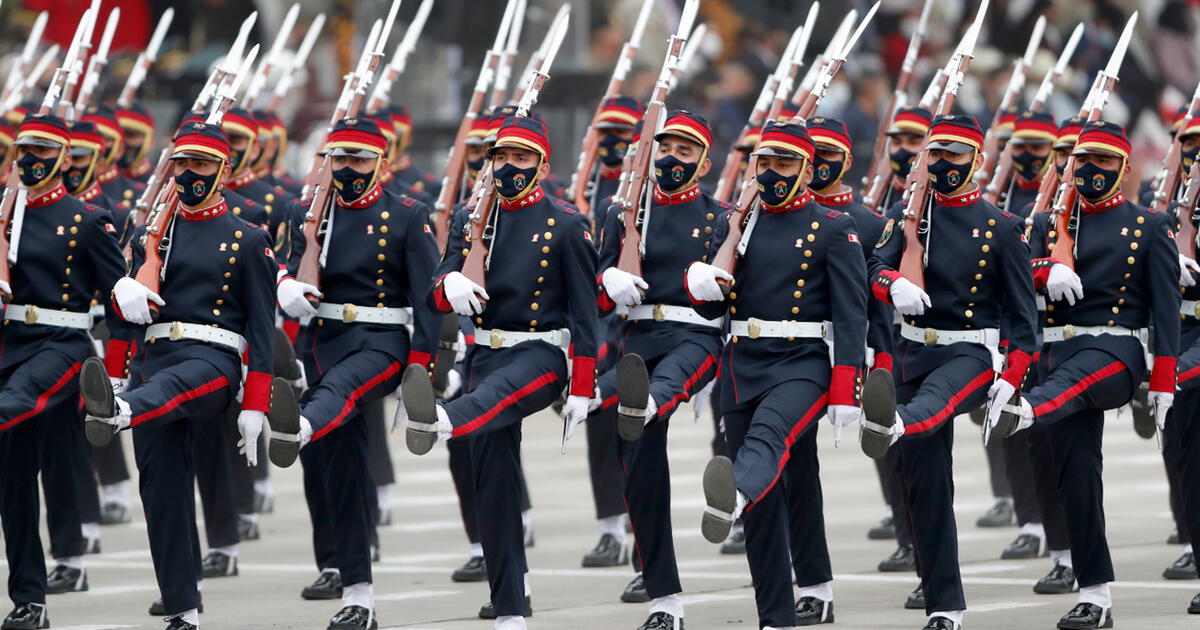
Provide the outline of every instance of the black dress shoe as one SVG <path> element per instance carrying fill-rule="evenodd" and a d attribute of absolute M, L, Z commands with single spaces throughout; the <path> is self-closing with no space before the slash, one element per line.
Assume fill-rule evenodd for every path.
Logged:
<path fill-rule="evenodd" d="M 1188 614 L 1200 614 L 1200 594 L 1197 594 L 1191 601 L 1187 610 Z"/>
<path fill-rule="evenodd" d="M 240 542 L 260 540 L 261 536 L 257 522 L 251 519 L 239 516 L 237 526 Z"/>
<path fill-rule="evenodd" d="M 85 436 L 89 443 L 97 447 L 106 446 L 117 433 L 117 427 L 96 418 L 112 418 L 117 415 L 114 394 L 104 363 L 96 357 L 90 357 L 83 362 L 80 372 L 79 379 L 80 392 L 89 418 L 85 417 L 84 426 Z"/>
<path fill-rule="evenodd" d="M 1017 524 L 1014 510 L 1011 501 L 1003 499 L 998 499 L 991 508 L 990 508 L 976 520 L 976 527 L 986 528 L 1007 527 Z"/>
<path fill-rule="evenodd" d="M 481 619 L 492 620 L 496 619 L 496 611 L 493 603 L 489 601 L 481 607 L 478 613 L 478 617 Z M 525 617 L 529 617 L 533 616 L 530 596 L 525 596 L 525 608 L 523 616 Z"/>
<path fill-rule="evenodd" d="M 600 538 L 596 546 L 582 558 L 582 567 L 587 568 L 613 567 L 628 564 L 629 560 L 629 551 L 625 544 L 617 541 L 616 537 L 606 532 Z"/>
<path fill-rule="evenodd" d="M 340 599 L 343 593 L 343 586 L 339 571 L 323 571 L 313 583 L 302 590 L 301 597 L 307 600 L 317 600 Z"/>
<path fill-rule="evenodd" d="M 878 571 L 883 572 L 904 572 L 915 571 L 916 568 L 915 555 L 912 545 L 899 545 L 895 551 L 891 555 L 880 562 L 878 566 Z"/>
<path fill-rule="evenodd" d="M 359 606 L 345 606 L 332 617 L 326 630 L 377 630 L 378 624 L 372 610 Z"/>
<path fill-rule="evenodd" d="M 808 626 L 834 622 L 833 601 L 825 601 L 813 596 L 805 596 L 798 599 L 795 611 L 796 617 L 796 626 Z"/>
<path fill-rule="evenodd" d="M 1067 594 L 1077 590 L 1076 579 L 1073 568 L 1056 563 L 1049 573 L 1034 584 L 1033 591 L 1038 594 Z"/>
<path fill-rule="evenodd" d="M 1002 551 L 1001 559 L 1030 559 L 1048 555 L 1048 550 L 1044 547 L 1042 538 L 1033 534 L 1021 534 Z"/>
<path fill-rule="evenodd" d="M 896 537 L 894 521 L 893 517 L 889 515 L 882 519 L 868 530 L 867 538 L 873 540 L 882 540 L 893 539 Z"/>
<path fill-rule="evenodd" d="M 165 620 L 167 624 L 164 630 L 198 630 L 198 626 L 192 624 L 187 622 L 181 617 L 178 616 Z"/>
<path fill-rule="evenodd" d="M 30 603 L 17 604 L 0 626 L 1 630 L 38 630 L 50 627 L 45 605 Z"/>
<path fill-rule="evenodd" d="M 483 556 L 472 556 L 464 565 L 457 569 L 452 574 L 452 581 L 457 582 L 481 582 L 487 580 L 487 570 L 485 560 Z"/>
<path fill-rule="evenodd" d="M 1057 628 L 1065 630 L 1091 630 L 1101 628 L 1113 628 L 1113 620 L 1111 609 L 1106 609 L 1094 604 L 1084 602 L 1080 602 L 1059 620 Z"/>
<path fill-rule="evenodd" d="M 124 524 L 130 522 L 129 510 L 126 506 L 119 503 L 109 502 L 104 504 L 101 511 L 99 523 L 102 525 L 111 525 Z"/>
<path fill-rule="evenodd" d="M 1188 579 L 1195 579 L 1199 577 L 1197 573 L 1197 567 L 1195 562 L 1194 553 L 1189 551 L 1184 553 L 1173 563 L 1166 568 L 1163 573 L 1164 578 L 1173 580 Z"/>
<path fill-rule="evenodd" d="M 961 630 L 961 624 L 957 624 L 948 618 L 939 616 L 929 618 L 921 630 Z"/>
<path fill-rule="evenodd" d="M 1179 534 L 1177 529 L 1173 529 L 1168 536 L 1166 543 L 1168 545 L 1180 545 L 1180 539 Z"/>
<path fill-rule="evenodd" d="M 1148 389 L 1140 386 L 1131 401 L 1131 412 L 1135 434 L 1144 439 L 1152 439 L 1157 431 L 1157 425 L 1151 408 L 1148 402 Z"/>
<path fill-rule="evenodd" d="M 217 551 L 211 551 L 202 559 L 202 577 L 206 579 L 212 578 L 229 577 L 238 575 L 238 569 L 237 558 Z"/>
<path fill-rule="evenodd" d="M 919 586 L 907 596 L 904 605 L 904 609 L 909 609 L 924 610 L 926 606 L 923 587 Z"/>
<path fill-rule="evenodd" d="M 654 612 L 647 619 L 637 630 L 684 630 L 684 623 L 682 619 L 665 612 Z"/>
<path fill-rule="evenodd" d="M 735 522 L 728 538 L 722 544 L 720 548 L 720 553 L 724 555 L 744 555 L 746 552 L 746 538 L 744 530 L 741 526 L 740 520 Z"/>
<path fill-rule="evenodd" d="M 626 441 L 637 441 L 644 431 L 650 394 L 650 381 L 647 368 L 642 357 L 634 353 L 623 355 L 616 366 L 616 380 L 618 399 L 617 430 L 620 437 Z M 623 413 L 626 409 L 630 413 Z"/>
<path fill-rule="evenodd" d="M 83 569 L 69 567 L 62 564 L 57 564 L 47 577 L 46 594 L 59 594 L 73 592 L 83 592 L 88 590 L 88 585 L 86 573 Z"/>
<path fill-rule="evenodd" d="M 620 597 L 620 601 L 627 603 L 646 603 L 651 601 L 647 591 L 641 574 L 639 573 L 625 588 Z"/>
<path fill-rule="evenodd" d="M 160 597 L 154 601 L 150 606 L 148 611 L 151 616 L 163 617 L 166 613 L 163 601 Z M 204 613 L 204 608 L 202 600 L 202 596 L 198 595 L 197 613 Z"/>

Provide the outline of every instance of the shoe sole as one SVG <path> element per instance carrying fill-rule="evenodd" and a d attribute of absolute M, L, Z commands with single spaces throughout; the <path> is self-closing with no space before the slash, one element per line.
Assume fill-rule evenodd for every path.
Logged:
<path fill-rule="evenodd" d="M 155 604 L 161 604 L 161 600 L 153 603 L 148 611 L 148 615 L 156 617 L 162 617 L 166 614 L 165 609 L 159 608 L 155 608 Z M 200 614 L 204 613 L 204 607 L 202 601 L 198 604 L 197 613 Z"/>
<path fill-rule="evenodd" d="M 1010 552 L 1004 549 L 999 559 L 1006 560 L 1019 560 L 1034 559 L 1038 557 L 1037 552 Z"/>
<path fill-rule="evenodd" d="M 79 377 L 79 383 L 87 414 L 99 417 L 112 417 L 114 408 L 114 396 L 111 383 L 102 362 L 97 357 L 91 357 L 83 362 Z M 84 428 L 87 441 L 93 446 L 103 447 L 109 444 L 116 432 L 111 424 L 92 419 L 85 419 Z"/>
<path fill-rule="evenodd" d="M 1149 408 L 1148 401 L 1148 390 L 1140 388 L 1135 394 L 1131 406 L 1132 423 L 1136 434 L 1143 439 L 1149 439 L 1153 438 L 1157 430 L 1156 423 Z"/>
<path fill-rule="evenodd" d="M 720 554 L 727 555 L 746 555 L 745 543 L 742 543 L 735 546 L 722 545 L 720 549 Z"/>
<path fill-rule="evenodd" d="M 989 429 L 986 425 L 983 434 L 983 440 L 985 447 L 992 438 L 1008 439 L 1016 430 L 1019 423 L 1019 418 L 1017 414 L 1002 410 L 995 426 Z M 976 525 L 982 527 L 1001 527 L 1008 526 L 1009 523 L 994 525 Z M 1019 400 L 1019 393 L 1016 393 L 1009 404 Z M 1010 523 L 1015 524 L 1015 514 Z"/>
<path fill-rule="evenodd" d="M 1163 571 L 1163 578 L 1170 580 L 1189 580 L 1200 579 L 1200 576 L 1194 571 L 1188 572 L 1168 570 Z"/>
<path fill-rule="evenodd" d="M 616 383 L 619 405 L 634 409 L 644 409 L 649 403 L 649 377 L 643 358 L 636 354 L 627 354 L 621 358 L 617 365 Z M 618 412 L 617 427 L 619 435 L 626 441 L 637 441 L 644 432 L 645 417 L 628 415 Z"/>
<path fill-rule="evenodd" d="M 300 412 L 294 391 L 289 383 L 281 377 L 273 378 L 270 409 L 267 415 L 271 432 L 300 436 Z M 301 446 L 299 441 L 285 441 L 273 437 L 269 440 L 268 456 L 272 463 L 281 468 L 288 468 L 295 463 Z"/>
<path fill-rule="evenodd" d="M 478 614 L 479 619 L 492 620 L 496 619 L 496 615 L 494 614 L 495 608 L 493 607 L 490 612 L 485 612 L 487 606 L 483 606 Z M 532 617 L 533 613 L 530 601 L 527 598 L 525 614 L 524 617 Z"/>
<path fill-rule="evenodd" d="M 916 570 L 915 563 L 902 565 L 892 564 L 886 564 L 881 562 L 877 567 L 877 572 L 890 573 L 912 572 Z"/>
<path fill-rule="evenodd" d="M 870 529 L 866 537 L 871 540 L 893 540 L 896 538 L 894 529 L 888 530 L 882 530 Z"/>
<path fill-rule="evenodd" d="M 296 358 L 292 344 L 282 329 L 276 328 L 273 349 L 273 359 L 274 375 L 290 382 L 297 380 L 301 375 L 296 363 Z"/>
<path fill-rule="evenodd" d="M 735 510 L 737 498 L 736 484 L 731 460 L 723 456 L 716 456 L 706 466 L 703 477 L 703 489 L 707 506 L 729 514 Z M 706 511 L 702 518 L 701 528 L 704 538 L 714 544 L 721 544 L 728 538 L 733 522 L 712 514 Z"/>
<path fill-rule="evenodd" d="M 454 345 L 457 341 L 459 329 L 457 315 L 451 313 L 443 316 L 441 324 L 438 349 L 436 355 L 436 363 L 434 368 L 433 383 L 435 389 L 440 391 L 446 388 L 449 373 L 453 368 L 457 354 Z"/>
<path fill-rule="evenodd" d="M 457 571 L 451 575 L 452 582 L 459 583 L 467 583 L 482 582 L 487 580 L 487 576 L 486 571 L 478 574 L 472 573 L 461 573 Z"/>
<path fill-rule="evenodd" d="M 1107 617 L 1104 623 L 1098 626 L 1094 626 L 1085 624 L 1068 623 L 1061 621 L 1055 626 L 1061 630 L 1090 630 L 1114 628 L 1113 619 L 1110 613 Z"/>
<path fill-rule="evenodd" d="M 360 626 L 349 624 L 334 624 L 332 623 L 328 625 L 326 630 L 362 630 Z M 377 618 L 373 614 L 371 618 L 371 623 L 366 630 L 378 630 L 378 623 Z"/>
<path fill-rule="evenodd" d="M 919 603 L 912 600 L 906 600 L 904 606 L 905 609 L 916 610 L 925 610 L 926 606 L 924 600 L 920 600 Z"/>
<path fill-rule="evenodd" d="M 834 623 L 835 620 L 833 607 L 833 603 L 829 601 L 829 607 L 827 616 L 823 619 L 802 619 L 798 614 L 797 616 L 796 627 L 817 625 Z"/>
<path fill-rule="evenodd" d="M 876 369 L 868 374 L 862 389 L 862 407 L 865 420 L 883 426 L 893 426 L 896 420 L 895 415 L 896 403 L 895 384 L 891 373 L 883 369 Z M 868 429 L 864 424 L 860 434 L 860 446 L 865 455 L 873 459 L 879 459 L 885 456 L 891 444 L 891 436 Z"/>
<path fill-rule="evenodd" d="M 426 369 L 418 365 L 410 365 L 404 371 L 401 384 L 402 400 L 408 414 L 408 426 L 406 430 L 406 444 L 410 452 L 417 455 L 423 455 L 429 452 L 437 440 L 436 423 L 437 415 L 435 394 Z M 414 425 L 422 425 L 427 428 L 423 430 L 414 428 Z"/>

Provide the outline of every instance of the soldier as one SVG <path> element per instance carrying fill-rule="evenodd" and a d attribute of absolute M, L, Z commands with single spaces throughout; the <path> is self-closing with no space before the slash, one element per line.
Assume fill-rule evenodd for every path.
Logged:
<path fill-rule="evenodd" d="M 124 133 L 118 122 L 116 114 L 109 106 L 100 105 L 89 108 L 83 120 L 94 124 L 99 132 L 106 140 L 101 160 L 97 167 L 97 179 L 107 196 L 119 206 L 112 211 L 128 213 L 144 188 L 143 184 L 137 183 L 121 174 L 117 163 L 124 151 Z"/>
<path fill-rule="evenodd" d="M 1053 259 L 1043 243 L 1056 243 L 1060 225 L 1051 222 L 1056 213 L 1035 216 L 1032 233 L 1035 282 L 1045 287 L 1049 299 L 1040 364 L 1041 383 L 990 419 L 993 435 L 1003 437 L 1036 424 L 1045 425 L 1058 468 L 1058 488 L 1070 534 L 1071 554 L 1080 591 L 1078 604 L 1059 620 L 1058 628 L 1087 629 L 1112 626 L 1110 583 L 1114 578 L 1104 526 L 1101 447 L 1104 412 L 1128 403 L 1148 369 L 1145 342 L 1152 336 L 1154 353 L 1149 402 L 1160 428 L 1173 401 L 1180 334 L 1180 262 L 1174 239 L 1175 216 L 1139 207 L 1125 200 L 1119 186 L 1129 172 L 1130 146 L 1122 126 L 1099 120 L 1086 123 L 1073 152 L 1077 159 L 1071 176 L 1080 201 L 1072 210 L 1075 270 Z"/>
<path fill-rule="evenodd" d="M 144 104 L 135 102 L 126 109 L 120 109 L 116 111 L 117 120 L 125 138 L 124 149 L 117 161 L 117 165 L 123 175 L 137 182 L 147 183 L 155 166 L 151 153 L 156 148 L 155 128 L 154 119 Z"/>
<path fill-rule="evenodd" d="M 1058 135 L 1058 126 L 1052 114 L 1045 112 L 1024 111 L 1015 123 L 1013 132 L 1008 144 L 1011 148 L 1013 176 L 1005 193 L 1003 202 L 1005 211 L 1027 218 L 1032 209 L 1043 175 L 1049 168 L 1053 160 L 1051 156 L 1052 147 Z"/>
<path fill-rule="evenodd" d="M 813 177 L 814 145 L 804 125 L 770 120 L 755 151 L 759 200 L 747 225 L 735 277 L 701 259 L 687 267 L 685 286 L 698 315 L 710 320 L 729 313 L 731 339 L 720 358 L 725 370 L 721 383 L 725 434 L 733 458 L 714 457 L 705 469 L 703 481 L 706 503 L 701 528 L 706 540 L 721 544 L 739 515 L 743 520 L 760 627 L 787 628 L 801 624 L 792 591 L 788 523 L 801 515 L 815 520 L 810 531 L 821 539 L 809 541 L 807 565 L 795 576 L 804 611 L 812 613 L 803 623 L 833 622 L 832 573 L 821 524 L 822 502 L 817 485 L 807 485 L 810 495 L 785 498 L 787 482 L 777 486 L 784 468 L 798 452 L 813 459 L 803 465 L 814 478 L 819 467 L 814 447 L 798 443 L 815 440 L 817 421 L 825 412 L 838 424 L 848 424 L 859 416 L 857 388 L 862 374 L 867 324 L 867 293 L 864 257 L 852 217 L 816 204 L 808 187 Z M 729 281 L 731 290 L 726 298 L 717 280 Z M 788 502 L 794 499 L 804 503 L 788 514 Z M 710 253 L 721 245 L 714 239 Z"/>
<path fill-rule="evenodd" d="M 282 243 L 283 227 L 288 221 L 286 210 L 295 199 L 284 190 L 259 179 L 253 168 L 254 163 L 264 149 L 259 141 L 259 124 L 245 109 L 233 108 L 223 117 L 222 126 L 230 141 L 231 151 L 231 176 L 225 184 L 226 188 L 261 205 L 267 216 L 267 228 L 276 243 Z"/>
<path fill-rule="evenodd" d="M 550 144 L 544 124 L 527 116 L 512 116 L 505 120 L 490 151 L 498 207 L 490 214 L 488 283 L 495 298 L 460 272 L 469 248 L 464 240 L 470 209 L 457 212 L 451 227 L 451 238 L 428 301 L 437 312 L 455 312 L 475 322 L 474 343 L 465 360 L 467 390 L 461 397 L 443 404 L 435 404 L 432 386 L 422 368 L 407 368 L 402 387 L 404 409 L 408 417 L 407 441 L 410 451 L 424 455 L 437 440 L 471 436 L 471 458 L 475 481 L 477 515 L 491 525 L 480 530 L 498 629 L 523 629 L 530 609 L 518 491 L 520 476 L 520 439 L 522 418 L 551 405 L 565 388 L 569 394 L 563 412 L 566 423 L 574 424 L 585 419 L 594 390 L 597 341 L 596 252 L 590 236 L 590 222 L 567 202 L 547 198 L 540 185 L 549 170 Z"/>
<path fill-rule="evenodd" d="M 1180 542 L 1187 541 L 1183 557 L 1168 569 L 1174 576 L 1164 572 L 1164 577 L 1182 577 L 1190 563 L 1191 577 L 1195 576 L 1196 569 L 1191 541 L 1200 540 L 1200 442 L 1200 421 L 1196 420 L 1200 409 L 1197 397 L 1200 392 L 1200 341 L 1200 290 L 1190 269 L 1185 269 L 1180 273 L 1183 290 L 1181 309 L 1181 352 L 1178 364 L 1178 398 L 1166 420 L 1163 435 L 1164 456 L 1168 465 L 1168 477 L 1175 477 L 1179 490 L 1179 498 L 1183 508 L 1176 518 Z M 1190 219 L 1194 225 L 1198 219 L 1194 208 L 1180 208 L 1181 221 Z M 1188 609 L 1189 614 L 1200 614 L 1200 593 L 1192 599 Z M 1196 152 L 1194 148 L 1181 156 L 1181 160 L 1196 159 Z M 1176 457 L 1167 459 L 1168 448 Z M 1180 260 L 1188 260 L 1182 252 Z"/>
<path fill-rule="evenodd" d="M 891 127 L 887 130 L 888 140 L 888 159 L 893 175 L 891 183 L 876 207 L 886 211 L 891 209 L 896 202 L 900 200 L 905 188 L 905 183 L 909 173 L 921 150 L 933 116 L 928 110 L 920 107 L 900 108 L 893 118 Z"/>
<path fill-rule="evenodd" d="M 951 450 L 954 432 L 953 418 L 982 404 L 987 396 L 1004 401 L 1020 384 L 1034 350 L 1035 306 L 1023 220 L 986 203 L 972 176 L 981 163 L 983 135 L 973 117 L 946 115 L 934 119 L 925 148 L 931 200 L 922 220 L 927 223 L 924 271 L 928 293 L 896 271 L 907 240 L 894 238 L 894 221 L 884 228 L 869 267 L 874 297 L 893 304 L 903 317 L 896 372 L 902 380 L 895 385 L 889 372 L 878 369 L 869 375 L 863 390 L 863 451 L 878 459 L 899 439 L 898 456 L 928 619 L 926 629 L 953 630 L 960 628 L 965 604 L 959 570 L 954 512 Z M 1002 320 L 1009 334 L 1008 368 L 1004 370 L 998 347 Z M 968 256 L 978 264 L 963 265 Z"/>
<path fill-rule="evenodd" d="M 15 139 L 15 168 L 27 197 L 23 223 L 12 239 L 24 245 L 10 271 L 11 285 L 0 281 L 0 291 L 12 297 L 5 310 L 0 340 L 5 350 L 0 363 L 0 512 L 7 552 L 9 596 L 16 606 L 0 626 L 8 630 L 49 628 L 44 596 L 49 592 L 85 591 L 88 587 L 83 558 L 86 543 L 80 527 L 78 486 L 75 471 L 62 463 L 74 461 L 83 449 L 76 378 L 81 363 L 93 355 L 89 308 L 95 293 L 109 290 L 123 272 L 124 263 L 110 214 L 98 206 L 84 203 L 68 194 L 60 178 L 69 157 L 71 135 L 64 120 L 55 116 L 34 114 L 23 120 Z M 40 513 L 37 480 L 40 468 L 50 504 L 51 553 L 59 561 L 48 581 L 38 529 Z M 101 375 L 105 389 L 111 386 L 101 364 Z"/>
<path fill-rule="evenodd" d="M 131 364 L 129 389 L 114 396 L 98 360 L 86 361 L 79 378 L 87 413 L 85 430 L 90 442 L 103 446 L 121 429 L 134 427 L 134 446 L 151 550 L 169 630 L 192 630 L 198 626 L 200 560 L 192 485 L 193 472 L 188 435 L 221 418 L 228 407 L 236 404 L 241 383 L 239 427 L 241 451 L 251 460 L 271 396 L 272 340 L 274 324 L 273 284 L 276 267 L 267 233 L 231 214 L 220 191 L 231 170 L 229 144 L 219 126 L 190 121 L 179 128 L 170 166 L 180 204 L 168 227 L 170 264 L 162 280 L 161 296 L 129 275 L 113 285 L 113 300 L 124 320 L 135 326 L 148 326 Z M 137 275 L 144 262 L 143 241 L 136 237 L 130 274 Z M 153 322 L 149 301 L 158 306 L 158 324 Z M 190 544 L 181 543 L 181 535 L 190 529 Z M 242 355 L 248 357 L 244 379 Z"/>
<path fill-rule="evenodd" d="M 644 107 L 635 99 L 625 96 L 618 96 L 604 101 L 594 124 L 598 135 L 597 156 L 598 165 L 587 183 L 588 197 L 595 214 L 594 220 L 603 225 L 609 198 L 617 192 L 623 162 L 635 135 L 635 128 L 644 116 Z"/>

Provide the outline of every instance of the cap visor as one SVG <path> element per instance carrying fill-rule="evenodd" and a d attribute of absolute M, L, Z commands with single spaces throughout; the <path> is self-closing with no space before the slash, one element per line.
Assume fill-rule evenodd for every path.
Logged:
<path fill-rule="evenodd" d="M 221 160 L 212 154 L 195 151 L 186 150 L 184 151 L 177 151 L 170 156 L 170 159 L 196 159 L 216 162 Z"/>
<path fill-rule="evenodd" d="M 34 136 L 25 136 L 17 139 L 14 146 L 36 146 L 48 148 L 62 148 L 62 144 L 45 138 Z"/>
<path fill-rule="evenodd" d="M 611 121 L 598 122 L 594 127 L 598 130 L 633 130 L 634 126 Z"/>
<path fill-rule="evenodd" d="M 804 156 L 800 153 L 788 151 L 773 147 L 765 147 L 754 151 L 751 155 L 756 156 L 768 156 L 792 159 L 803 159 Z"/>
<path fill-rule="evenodd" d="M 1050 140 L 1043 138 L 1032 138 L 1014 137 L 1009 140 L 1009 143 L 1015 146 L 1019 146 L 1039 144 L 1051 144 Z"/>
<path fill-rule="evenodd" d="M 374 158 L 378 158 L 380 154 L 366 149 L 351 149 L 340 147 L 332 149 L 329 153 L 329 157 L 349 157 L 369 159 Z"/>
<path fill-rule="evenodd" d="M 975 150 L 973 146 L 965 143 L 949 141 L 935 141 L 928 144 L 926 148 L 943 150 L 958 154 L 962 154 L 971 152 Z"/>
<path fill-rule="evenodd" d="M 1123 157 L 1122 155 L 1114 151 L 1110 151 L 1100 150 L 1094 147 L 1088 147 L 1084 148 L 1079 148 L 1073 151 L 1071 155 L 1076 156 L 1090 154 L 1100 155 L 1114 157 Z"/>
<path fill-rule="evenodd" d="M 94 151 L 93 149 L 86 147 L 71 147 L 69 150 L 69 155 L 73 157 L 81 157 L 91 155 Z"/>

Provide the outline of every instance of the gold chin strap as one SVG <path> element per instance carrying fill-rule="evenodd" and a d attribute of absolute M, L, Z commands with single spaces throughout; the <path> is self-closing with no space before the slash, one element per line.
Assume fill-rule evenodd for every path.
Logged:
<path fill-rule="evenodd" d="M 226 160 L 222 160 L 219 164 L 217 171 L 217 177 L 212 188 L 206 196 L 197 206 L 203 208 L 210 202 L 215 194 L 219 194 L 222 189 L 225 180 L 221 174 L 226 163 Z M 229 177 L 233 177 L 232 173 Z"/>
<path fill-rule="evenodd" d="M 976 169 L 976 159 L 979 154 L 978 148 L 972 151 L 972 157 L 970 161 L 971 167 L 962 184 L 948 195 L 951 197 L 956 196 L 963 192 L 972 184 L 974 173 Z"/>
<path fill-rule="evenodd" d="M 94 151 L 91 162 L 89 165 L 84 177 L 83 182 L 78 190 L 72 190 L 68 191 L 70 195 L 75 196 L 82 193 L 88 189 L 94 180 L 94 176 L 100 157 L 98 151 Z"/>
<path fill-rule="evenodd" d="M 371 177 L 366 186 L 363 193 L 354 199 L 345 203 L 353 203 L 372 191 L 379 178 L 382 162 L 381 158 L 377 157 L 375 160 L 375 166 L 372 172 Z M 338 190 L 342 189 L 335 179 L 334 183 Z"/>
<path fill-rule="evenodd" d="M 250 136 L 245 150 L 244 151 L 244 158 L 239 163 L 236 169 L 231 172 L 230 177 L 235 178 L 245 172 L 248 168 L 252 168 L 250 161 L 250 156 L 257 141 L 256 137 Z"/>
<path fill-rule="evenodd" d="M 499 196 L 510 202 L 521 199 L 529 194 L 541 182 L 541 177 L 536 174 L 544 162 L 544 158 L 539 155 L 539 160 L 537 165 L 535 168 L 535 176 L 527 186 L 517 195 L 513 197 L 505 197 L 497 192 L 497 196 Z"/>
<path fill-rule="evenodd" d="M 808 159 L 804 157 L 800 157 L 800 166 L 796 181 L 790 189 L 786 198 L 778 207 L 784 207 L 791 203 L 802 190 L 804 186 L 803 177 L 808 164 Z"/>

